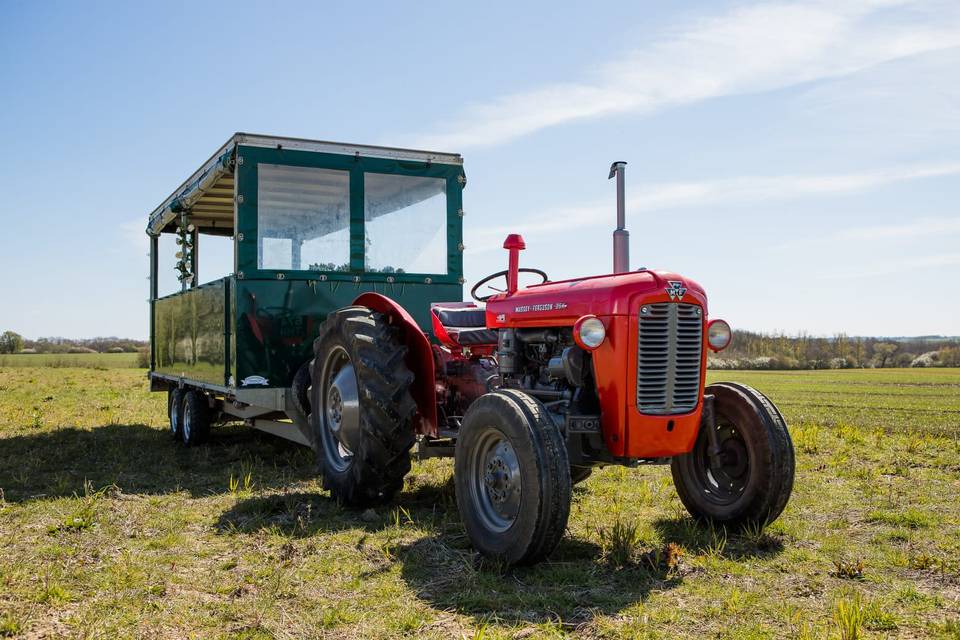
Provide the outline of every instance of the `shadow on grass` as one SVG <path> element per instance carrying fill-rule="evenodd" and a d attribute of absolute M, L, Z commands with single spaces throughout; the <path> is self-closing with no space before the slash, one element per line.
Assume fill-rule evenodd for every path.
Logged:
<path fill-rule="evenodd" d="M 295 480 L 313 477 L 315 468 L 313 453 L 307 448 L 240 426 L 214 427 L 208 444 L 190 449 L 174 442 L 167 430 L 141 424 L 107 425 L 90 429 L 64 428 L 0 439 L 0 486 L 7 501 L 17 502 L 29 500 L 83 495 L 87 483 L 95 489 L 113 485 L 128 494 L 161 494 L 185 490 L 195 497 L 229 491 L 230 476 L 243 478 L 248 472 L 258 488 L 281 487 Z"/>
<path fill-rule="evenodd" d="M 482 621 L 494 619 L 532 623 L 558 622 L 571 629 L 601 614 L 613 614 L 649 597 L 654 592 L 672 589 L 682 583 L 684 570 L 649 560 L 657 550 L 640 548 L 634 561 L 618 567 L 607 562 L 600 546 L 591 540 L 566 536 L 548 560 L 532 567 L 509 568 L 481 557 L 472 548 L 460 522 L 452 479 L 449 475 L 441 481 L 414 479 L 393 501 L 368 510 L 342 508 L 323 493 L 288 493 L 242 498 L 221 516 L 215 528 L 224 535 L 269 531 L 299 539 L 347 530 L 357 531 L 356 547 L 377 559 L 363 577 L 368 579 L 396 569 L 418 598 L 441 610 L 454 610 Z M 419 537 L 410 543 L 408 526 L 416 527 Z"/>
<path fill-rule="evenodd" d="M 420 539 L 399 549 L 395 554 L 401 565 L 401 576 L 419 598 L 442 610 L 452 609 L 481 621 L 496 620 L 536 624 L 547 622 L 559 623 L 570 631 L 600 615 L 611 615 L 648 598 L 651 593 L 673 589 L 682 583 L 682 573 L 666 566 L 640 561 L 617 567 L 607 563 L 599 546 L 591 541 L 566 536 L 548 560 L 533 566 L 508 568 L 483 558 L 471 549 L 462 528 Z"/>
<path fill-rule="evenodd" d="M 660 538 L 667 542 L 675 542 L 691 553 L 699 554 L 712 552 L 721 557 L 734 560 L 749 558 L 770 558 L 780 554 L 785 547 L 781 538 L 762 529 L 732 530 L 701 523 L 691 517 L 677 517 L 675 518 L 662 518 L 654 521 L 653 526 Z"/>
<path fill-rule="evenodd" d="M 614 615 L 635 603 L 644 601 L 653 593 L 673 589 L 682 583 L 684 576 L 695 570 L 683 557 L 688 554 L 714 553 L 731 560 L 777 556 L 785 547 L 780 537 L 762 530 L 731 532 L 701 524 L 689 517 L 659 519 L 653 523 L 662 547 L 639 549 L 626 566 L 615 566 L 604 560 L 602 549 L 592 541 L 566 536 L 548 560 L 535 566 L 508 569 L 480 558 L 470 547 L 465 534 L 459 524 L 400 548 L 396 555 L 402 564 L 401 575 L 420 598 L 441 609 L 453 609 L 481 620 L 493 618 L 534 623 L 552 621 L 572 630 L 598 615 Z M 682 548 L 674 565 L 664 552 L 675 544 Z"/>
<path fill-rule="evenodd" d="M 312 493 L 296 492 L 240 497 L 234 506 L 223 513 L 215 526 L 220 533 L 253 533 L 264 530 L 272 530 L 289 537 L 306 538 L 318 534 L 349 529 L 360 529 L 370 532 L 378 531 L 412 518 L 419 522 L 436 522 L 449 516 L 458 519 L 452 476 L 442 483 L 420 483 L 403 491 L 393 500 L 367 510 L 342 507 L 326 493 Z"/>

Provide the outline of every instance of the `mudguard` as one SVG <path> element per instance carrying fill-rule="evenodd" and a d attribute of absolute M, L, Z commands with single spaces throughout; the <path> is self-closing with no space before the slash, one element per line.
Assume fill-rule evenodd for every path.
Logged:
<path fill-rule="evenodd" d="M 435 368 L 431 344 L 410 314 L 401 306 L 393 300 L 379 293 L 365 292 L 352 301 L 354 305 L 363 306 L 386 315 L 390 320 L 391 324 L 399 328 L 402 342 L 407 346 L 406 364 L 414 375 L 414 380 L 411 389 L 411 394 L 417 405 L 416 433 L 433 436 L 438 435 L 435 377 Z"/>

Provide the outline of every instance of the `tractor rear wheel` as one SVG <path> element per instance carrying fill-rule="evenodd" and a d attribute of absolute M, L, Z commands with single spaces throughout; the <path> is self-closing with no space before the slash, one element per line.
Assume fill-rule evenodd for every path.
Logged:
<path fill-rule="evenodd" d="M 323 478 L 323 484 L 335 499 L 349 506 L 364 506 L 390 499 L 402 486 L 404 477 L 410 470 L 410 450 L 415 440 L 412 420 L 417 407 L 409 390 L 414 377 L 404 361 L 408 349 L 400 341 L 398 329 L 388 324 L 386 317 L 367 308 L 354 306 L 330 313 L 315 340 L 309 397 L 310 421 Z"/>
<path fill-rule="evenodd" d="M 783 510 L 792 491 L 795 463 L 793 446 L 783 417 L 770 400 L 751 387 L 734 383 L 717 383 L 706 388 L 705 393 L 714 396 L 715 429 L 719 454 L 714 461 L 710 458 L 710 435 L 702 428 L 690 453 L 672 458 L 671 468 L 677 492 L 682 502 L 692 516 L 719 524 L 735 527 L 750 523 L 768 524 L 777 518 Z"/>
<path fill-rule="evenodd" d="M 172 388 L 168 390 L 168 415 L 170 432 L 172 437 L 175 441 L 181 439 L 182 435 L 182 418 L 183 400 L 186 390 L 179 388 Z"/>
<path fill-rule="evenodd" d="M 483 395 L 470 406 L 465 415 L 458 435 L 455 452 L 454 479 L 458 506 L 464 526 L 474 547 L 482 554 L 512 564 L 532 564 L 548 556 L 556 547 L 564 533 L 569 515 L 571 499 L 570 467 L 563 437 L 539 401 L 518 390 L 501 389 Z"/>

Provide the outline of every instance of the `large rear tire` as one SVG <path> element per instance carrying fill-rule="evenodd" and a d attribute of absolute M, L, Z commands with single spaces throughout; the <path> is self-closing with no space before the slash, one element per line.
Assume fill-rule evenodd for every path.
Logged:
<path fill-rule="evenodd" d="M 716 464 L 710 464 L 710 437 L 702 428 L 691 452 L 671 459 L 671 468 L 676 488 L 681 501 L 692 516 L 719 524 L 734 527 L 750 523 L 768 524 L 777 518 L 786 506 L 793 487 L 795 465 L 794 450 L 785 421 L 772 402 L 761 393 L 750 387 L 734 383 L 718 383 L 706 387 L 705 394 L 713 395 L 717 441 L 721 452 Z"/>
<path fill-rule="evenodd" d="M 473 545 L 481 554 L 513 565 L 534 563 L 547 557 L 556 547 L 564 533 L 569 515 L 571 498 L 570 467 L 563 437 L 539 401 L 518 390 L 502 389 L 481 396 L 468 408 L 456 442 L 454 479 L 458 506 L 464 526 Z"/>
<path fill-rule="evenodd" d="M 310 420 L 324 485 L 335 499 L 348 506 L 366 506 L 390 499 L 402 486 L 404 477 L 410 470 L 410 449 L 415 442 L 412 420 L 417 408 L 409 390 L 414 377 L 405 364 L 407 349 L 400 341 L 398 330 L 388 324 L 386 317 L 365 307 L 349 307 L 331 313 L 321 327 L 315 342 L 309 398 Z"/>

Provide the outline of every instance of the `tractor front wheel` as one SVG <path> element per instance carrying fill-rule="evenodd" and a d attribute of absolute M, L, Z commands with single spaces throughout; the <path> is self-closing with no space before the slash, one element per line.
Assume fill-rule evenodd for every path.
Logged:
<path fill-rule="evenodd" d="M 543 559 L 553 551 L 564 534 L 570 510 L 571 494 L 570 467 L 562 435 L 539 401 L 518 390 L 501 389 L 482 396 L 471 405 L 465 414 L 457 440 L 455 452 L 454 479 L 458 506 L 465 529 L 474 547 L 482 554 L 512 564 L 531 564 Z"/>
<path fill-rule="evenodd" d="M 414 376 L 404 363 L 407 349 L 400 341 L 398 329 L 388 324 L 386 316 L 363 307 L 349 307 L 331 313 L 324 322 L 315 341 L 309 397 L 310 421 L 314 436 L 314 445 L 322 470 L 324 486 L 334 498 L 349 506 L 364 506 L 389 499 L 400 489 L 411 465 L 409 451 L 415 440 L 412 421 L 416 408 L 410 389 Z"/>
<path fill-rule="evenodd" d="M 717 383 L 706 388 L 705 393 L 714 396 L 715 432 L 717 451 L 711 456 L 711 435 L 703 425 L 691 453 L 672 458 L 671 469 L 678 496 L 690 514 L 697 518 L 733 527 L 751 523 L 767 524 L 777 518 L 783 510 L 792 491 L 795 463 L 793 446 L 783 417 L 770 400 L 751 387 L 733 383 Z"/>

